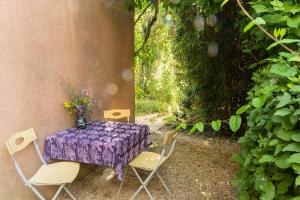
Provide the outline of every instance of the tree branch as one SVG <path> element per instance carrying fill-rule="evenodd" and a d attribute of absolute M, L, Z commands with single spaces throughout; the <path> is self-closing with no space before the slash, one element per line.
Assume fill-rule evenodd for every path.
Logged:
<path fill-rule="evenodd" d="M 146 7 L 140 14 L 135 21 L 134 24 L 135 25 L 140 19 L 148 9 L 151 5 L 153 3 L 149 3 Z"/>
<path fill-rule="evenodd" d="M 157 19 L 157 16 L 159 12 L 159 8 L 158 1 L 152 0 L 152 2 L 155 8 L 155 12 L 153 17 L 152 19 L 148 21 L 148 24 L 145 30 L 145 38 L 142 45 L 141 46 L 134 54 L 135 56 L 143 49 L 147 42 L 150 36 L 151 30 L 152 27 Z"/>

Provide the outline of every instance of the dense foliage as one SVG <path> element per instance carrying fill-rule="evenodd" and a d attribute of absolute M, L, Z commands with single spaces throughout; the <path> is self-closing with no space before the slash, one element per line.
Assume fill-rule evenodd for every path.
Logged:
<path fill-rule="evenodd" d="M 172 51 L 172 43 L 174 36 L 171 28 L 168 24 L 168 22 L 165 18 L 166 13 L 162 10 L 158 15 L 158 19 L 151 29 L 151 36 L 141 50 L 144 41 L 147 19 L 151 18 L 153 14 L 153 9 L 149 8 L 136 24 L 135 33 L 135 47 L 137 52 L 135 57 L 136 99 L 136 112 L 139 114 L 144 114 L 158 112 L 165 112 L 175 107 L 177 103 L 178 95 L 178 88 L 176 84 L 173 64 L 174 62 Z M 142 11 L 137 8 L 136 12 L 138 17 Z"/>
<path fill-rule="evenodd" d="M 177 82 L 182 92 L 180 103 L 181 111 L 186 115 L 186 119 L 194 119 L 209 120 L 217 118 L 228 118 L 230 114 L 236 110 L 240 105 L 244 103 L 245 95 L 249 88 L 250 74 L 241 55 L 239 36 L 240 36 L 238 23 L 239 19 L 238 11 L 235 3 L 232 3 L 220 12 L 219 11 L 222 0 L 208 1 L 210 0 L 186 0 L 184 1 L 166 0 L 161 2 L 166 9 L 165 17 L 169 24 L 174 26 L 175 37 L 173 40 L 173 51 L 176 61 Z M 152 1 L 142 0 L 137 0 L 130 3 L 142 10 Z M 150 40 L 159 42 L 152 31 Z M 144 21 L 142 24 L 146 25 L 150 23 Z M 159 19 L 156 23 L 160 23 Z"/>
<path fill-rule="evenodd" d="M 238 12 L 233 2 L 219 13 L 221 1 L 215 1 L 215 4 L 211 4 L 210 1 L 194 1 L 182 1 L 179 3 L 171 6 L 170 12 L 173 14 L 176 27 L 176 39 L 174 43 L 174 52 L 175 56 L 178 61 L 177 68 L 179 82 L 183 93 L 183 97 L 181 107 L 188 119 L 200 119 L 205 121 L 209 121 L 216 118 L 228 118 L 240 105 L 244 103 L 246 93 L 249 88 L 250 73 L 248 69 L 244 67 L 243 61 L 241 55 L 239 40 L 239 30 L 237 24 L 239 20 Z"/>
<path fill-rule="evenodd" d="M 248 92 L 248 98 L 249 104 L 244 108 L 249 108 L 248 112 L 247 121 L 248 128 L 244 136 L 239 139 L 242 150 L 241 154 L 235 158 L 240 163 L 242 168 L 238 174 L 239 178 L 235 183 L 239 190 L 239 199 L 290 199 L 294 197 L 300 198 L 300 192 L 299 188 L 300 182 L 300 133 L 299 118 L 300 114 L 299 87 L 299 58 L 295 54 L 299 53 L 300 19 L 300 8 L 296 1 L 269 1 L 251 0 L 249 9 L 251 14 L 255 19 L 246 26 L 244 30 L 247 34 L 243 42 L 244 52 L 249 55 L 256 55 L 253 66 L 259 67 L 251 79 L 255 82 L 255 86 Z M 258 27 L 251 28 L 254 24 L 261 25 L 270 32 L 272 37 L 279 41 L 270 46 L 274 41 Z M 289 45 L 287 50 L 277 45 L 280 43 Z M 288 49 L 294 49 L 294 53 Z"/>
<path fill-rule="evenodd" d="M 244 136 L 240 137 L 241 153 L 234 159 L 241 164 L 241 169 L 238 174 L 238 179 L 234 182 L 238 190 L 239 199 L 295 199 L 300 199 L 300 125 L 299 121 L 300 113 L 300 76 L 299 72 L 300 52 L 300 8 L 298 0 L 288 0 L 284 1 L 276 0 L 249 0 L 240 20 L 239 29 L 232 28 L 239 32 L 239 37 L 242 45 L 244 65 L 251 61 L 250 69 L 255 69 L 252 78 L 254 85 L 248 92 L 247 104 L 238 109 L 236 116 L 232 116 L 229 121 L 231 130 L 235 131 L 240 123 L 240 114 L 247 112 L 247 129 Z M 215 6 L 220 6 L 221 1 L 175 1 L 174 12 L 178 14 L 178 20 L 186 20 L 189 25 L 191 20 L 187 17 L 185 12 L 195 12 L 192 2 L 201 3 L 199 7 L 204 15 L 211 12 Z M 193 56 L 193 51 L 186 50 L 193 47 L 201 53 L 201 46 L 196 46 L 185 47 L 181 44 L 182 55 Z M 215 130 L 219 130 L 221 121 L 216 119 L 211 125 Z M 181 27 L 184 35 L 193 29 L 184 26 L 178 27 L 179 35 Z M 204 123 L 198 123 L 192 128 L 203 131 Z M 194 66 L 186 64 L 189 62 L 183 61 L 184 65 L 188 66 L 188 70 Z M 205 79 L 197 84 L 207 84 Z M 186 128 L 186 124 L 180 123 L 181 128 Z M 185 7 L 189 2 L 191 6 L 189 10 Z M 183 10 L 176 10 L 176 6 L 184 8 Z M 197 38 L 187 34 L 186 38 Z M 189 61 L 191 57 L 180 57 Z M 199 41 L 205 32 L 199 35 Z M 200 72 L 194 71 L 194 75 Z M 226 4 L 224 9 L 230 5 Z M 250 15 L 246 16 L 248 11 Z"/>

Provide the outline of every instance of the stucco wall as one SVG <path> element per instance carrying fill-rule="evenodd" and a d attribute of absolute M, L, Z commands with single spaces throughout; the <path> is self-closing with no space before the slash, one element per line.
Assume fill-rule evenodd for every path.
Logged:
<path fill-rule="evenodd" d="M 100 119 L 102 115 L 102 110 L 110 108 L 129 108 L 134 112 L 134 88 L 132 67 L 133 63 L 133 17 L 122 9 L 122 1 L 118 0 L 114 7 L 108 7 L 104 0 L 62 0 L 58 1 L 48 0 L 33 0 L 29 1 L 11 0 L 0 1 L 0 147 L 0 199 L 16 200 L 21 199 L 36 199 L 29 189 L 25 187 L 17 174 L 4 144 L 5 139 L 15 132 L 33 127 L 38 135 L 40 145 L 42 149 L 45 136 L 67 128 L 73 126 L 73 121 L 63 107 L 63 101 L 68 98 L 63 88 L 68 84 L 73 85 L 76 92 L 85 87 L 91 87 L 97 96 L 97 108 L 93 119 Z M 17 156 L 23 166 L 27 165 L 25 172 L 30 177 L 40 164 L 33 149 L 29 147 L 24 152 L 20 152 Z M 49 196 L 52 190 L 41 190 Z"/>

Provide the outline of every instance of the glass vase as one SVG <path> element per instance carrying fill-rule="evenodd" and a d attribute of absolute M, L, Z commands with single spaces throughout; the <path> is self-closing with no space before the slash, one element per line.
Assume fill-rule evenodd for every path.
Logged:
<path fill-rule="evenodd" d="M 75 121 L 75 124 L 76 128 L 81 129 L 85 129 L 87 126 L 87 121 L 83 114 L 77 114 Z"/>

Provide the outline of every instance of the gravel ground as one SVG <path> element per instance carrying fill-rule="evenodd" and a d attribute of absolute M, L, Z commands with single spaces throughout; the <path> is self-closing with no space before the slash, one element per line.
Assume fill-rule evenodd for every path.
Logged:
<path fill-rule="evenodd" d="M 239 151 L 238 146 L 235 141 L 225 138 L 216 137 L 212 138 L 208 138 L 203 136 L 191 136 L 180 134 L 178 137 L 175 151 L 171 157 L 164 163 L 160 169 L 160 173 L 163 178 L 170 189 L 173 195 L 169 196 L 164 189 L 160 182 L 156 177 L 150 181 L 148 188 L 155 199 L 194 200 L 225 200 L 236 199 L 236 192 L 231 183 L 234 178 L 234 174 L 238 168 L 237 165 L 231 162 L 232 155 Z M 75 180 L 69 188 L 79 200 L 111 200 L 116 198 L 120 184 L 115 178 L 111 178 L 111 169 L 100 167 L 89 167 L 93 169 L 91 173 Z M 127 168 L 126 176 L 119 200 L 126 200 L 130 198 L 140 185 L 139 181 L 134 175 L 131 169 Z M 153 132 L 154 148 L 150 149 L 151 151 L 160 152 L 160 145 L 163 140 L 164 135 L 169 131 L 167 128 L 162 128 Z M 150 199 L 143 190 L 136 198 L 138 200 Z M 144 178 L 148 177 L 146 172 L 140 171 Z M 63 194 L 60 199 L 68 199 L 67 195 Z"/>

